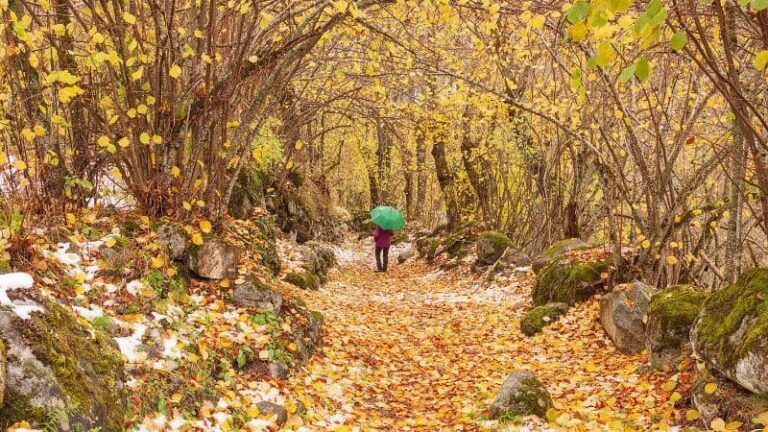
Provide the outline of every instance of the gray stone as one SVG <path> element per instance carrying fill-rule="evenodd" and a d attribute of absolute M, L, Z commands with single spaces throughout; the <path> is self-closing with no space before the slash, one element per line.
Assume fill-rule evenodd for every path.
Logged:
<path fill-rule="evenodd" d="M 283 426 L 287 422 L 288 418 L 288 412 L 286 408 L 278 404 L 272 402 L 266 401 L 262 401 L 258 403 L 257 402 L 256 406 L 260 412 L 263 417 L 269 417 L 267 418 L 275 417 L 277 426 Z"/>
<path fill-rule="evenodd" d="M 417 255 L 417 251 L 412 247 L 410 247 L 398 254 L 397 259 L 398 263 L 402 264 L 413 258 Z"/>
<path fill-rule="evenodd" d="M 161 248 L 168 253 L 169 258 L 173 260 L 179 260 L 183 258 L 189 246 L 189 238 L 183 228 L 175 224 L 167 222 L 162 222 L 155 230 L 158 242 Z"/>
<path fill-rule="evenodd" d="M 645 317 L 651 297 L 657 290 L 653 287 L 640 282 L 617 285 L 612 292 L 604 296 L 600 302 L 600 320 L 607 334 L 611 339 L 619 351 L 629 354 L 636 354 L 642 352 L 645 347 Z"/>
<path fill-rule="evenodd" d="M 189 269 L 199 276 L 208 279 L 222 279 L 233 276 L 237 273 L 237 269 L 242 253 L 242 249 L 221 239 L 214 239 L 205 242 L 202 246 L 193 249 L 188 255 L 188 265 Z"/>
<path fill-rule="evenodd" d="M 256 279 L 251 278 L 245 282 L 236 286 L 232 296 L 232 303 L 240 307 L 247 308 L 253 308 L 271 312 L 278 314 L 280 311 L 284 300 L 282 294 L 273 290 L 267 285 Z"/>
<path fill-rule="evenodd" d="M 269 363 L 268 367 L 269 375 L 273 378 L 282 380 L 287 379 L 289 374 L 290 370 L 287 364 L 279 361 Z"/>
<path fill-rule="evenodd" d="M 553 402 L 548 392 L 541 382 L 531 373 L 527 371 L 518 370 L 511 373 L 504 382 L 497 396 L 492 403 L 489 414 L 490 418 L 497 418 L 508 415 L 519 416 L 535 415 L 540 417 L 544 417 L 547 410 L 553 407 Z"/>

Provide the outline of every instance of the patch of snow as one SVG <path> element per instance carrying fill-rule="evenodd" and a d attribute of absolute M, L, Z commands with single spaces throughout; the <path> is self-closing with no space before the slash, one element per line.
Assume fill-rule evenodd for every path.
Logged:
<path fill-rule="evenodd" d="M 140 280 L 133 280 L 126 285 L 126 289 L 131 295 L 136 296 L 138 295 L 139 291 L 144 289 L 144 283 Z"/>
<path fill-rule="evenodd" d="M 34 302 L 21 303 L 13 301 L 8 297 L 8 290 L 29 289 L 34 285 L 34 280 L 31 275 L 24 273 L 7 273 L 0 276 L 0 305 L 5 306 L 10 306 L 13 312 L 22 319 L 29 319 L 32 312 L 44 312 L 44 308 L 38 304 Z"/>
<path fill-rule="evenodd" d="M 141 342 L 147 329 L 145 325 L 138 324 L 135 329 L 133 334 L 131 336 L 115 338 L 122 354 L 125 355 L 129 362 L 133 362 L 139 359 L 139 354 L 138 348 L 141 344 Z"/>
<path fill-rule="evenodd" d="M 78 266 L 81 261 L 81 257 L 77 254 L 68 252 L 71 245 L 70 243 L 59 243 L 57 251 L 54 253 L 54 257 L 61 263 L 67 265 L 74 266 Z"/>
<path fill-rule="evenodd" d="M 74 306 L 73 310 L 86 319 L 90 321 L 96 318 L 103 317 L 104 313 L 103 309 L 95 305 L 90 305 L 90 308 L 88 309 L 78 306 Z"/>
<path fill-rule="evenodd" d="M 182 354 L 178 347 L 178 340 L 176 335 L 163 339 L 164 352 L 163 353 L 164 357 L 171 358 L 180 358 Z"/>

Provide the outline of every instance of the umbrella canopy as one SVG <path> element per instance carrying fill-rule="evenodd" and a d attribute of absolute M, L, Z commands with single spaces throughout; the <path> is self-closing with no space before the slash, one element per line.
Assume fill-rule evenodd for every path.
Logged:
<path fill-rule="evenodd" d="M 400 211 L 392 207 L 386 206 L 379 206 L 371 211 L 371 219 L 373 223 L 386 230 L 401 230 L 405 225 L 405 221 L 404 217 Z"/>

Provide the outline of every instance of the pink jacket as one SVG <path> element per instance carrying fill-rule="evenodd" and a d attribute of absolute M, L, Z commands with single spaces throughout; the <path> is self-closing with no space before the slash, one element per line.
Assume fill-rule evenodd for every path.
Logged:
<path fill-rule="evenodd" d="M 376 247 L 381 248 L 389 248 L 391 245 L 391 238 L 394 233 L 392 230 L 385 230 L 378 226 L 374 230 L 373 235 L 375 242 Z"/>

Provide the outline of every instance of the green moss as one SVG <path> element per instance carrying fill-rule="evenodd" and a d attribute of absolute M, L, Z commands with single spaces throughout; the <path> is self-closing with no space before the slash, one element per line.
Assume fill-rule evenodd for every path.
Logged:
<path fill-rule="evenodd" d="M 120 223 L 121 233 L 128 237 L 134 237 L 141 233 L 143 230 L 140 223 L 134 220 L 127 220 Z"/>
<path fill-rule="evenodd" d="M 535 272 L 538 272 L 553 262 L 560 259 L 569 252 L 576 250 L 584 249 L 589 246 L 581 240 L 576 238 L 571 238 L 558 241 L 534 258 L 532 265 Z"/>
<path fill-rule="evenodd" d="M 753 348 L 756 344 L 764 342 L 768 336 L 768 269 L 760 268 L 745 272 L 736 283 L 713 293 L 704 304 L 705 312 L 697 326 L 697 339 L 705 351 L 716 353 L 723 368 L 733 367 L 738 360 L 745 357 Z M 730 337 L 740 331 L 744 332 L 741 337 L 735 338 Z M 745 320 L 749 320 L 749 325 L 744 328 L 742 326 Z"/>
<path fill-rule="evenodd" d="M 121 354 L 115 350 L 103 333 L 97 331 L 92 337 L 74 316 L 51 300 L 45 300 L 46 314 L 34 314 L 30 320 L 31 331 L 27 332 L 30 338 L 35 338 L 34 349 L 36 356 L 47 360 L 54 375 L 57 379 L 70 402 L 85 413 L 93 413 L 96 409 L 96 402 L 113 409 L 106 414 L 105 422 L 108 430 L 122 430 L 123 414 L 119 408 L 125 396 L 117 390 L 121 385 L 123 362 Z"/>
<path fill-rule="evenodd" d="M 316 276 L 311 273 L 307 272 L 291 272 L 286 274 L 285 281 L 302 289 L 318 289 L 320 285 L 320 281 Z"/>
<path fill-rule="evenodd" d="M 12 272 L 12 267 L 8 261 L 4 261 L 0 260 L 0 273 L 5 273 Z"/>
<path fill-rule="evenodd" d="M 708 294 L 689 285 L 677 285 L 654 294 L 650 301 L 647 313 L 650 325 L 658 320 L 661 331 L 661 340 L 657 342 L 657 349 L 680 347 L 681 343 L 681 337 L 685 337 L 696 319 Z"/>
<path fill-rule="evenodd" d="M 27 421 L 33 426 L 41 424 L 45 422 L 49 414 L 48 410 L 40 407 L 36 407 L 29 404 L 28 399 L 9 391 L 5 396 L 5 402 L 0 407 L 0 430 L 5 430 L 15 423 L 21 421 Z"/>
<path fill-rule="evenodd" d="M 572 305 L 587 299 L 599 291 L 603 286 L 605 281 L 602 275 L 610 270 L 610 264 L 605 260 L 592 263 L 577 262 L 573 263 L 567 263 L 555 262 L 544 268 L 538 275 L 532 290 L 533 301 L 535 305 L 542 305 L 553 302 L 560 302 Z"/>
<path fill-rule="evenodd" d="M 511 240 L 504 234 L 499 232 L 493 231 L 485 231 L 479 235 L 479 239 L 487 240 L 493 245 L 496 250 L 500 250 L 502 251 L 507 248 L 512 246 Z"/>
<path fill-rule="evenodd" d="M 531 336 L 542 331 L 544 327 L 553 322 L 558 318 L 566 313 L 569 307 L 567 303 L 551 303 L 545 305 L 536 307 L 525 315 L 521 321 L 520 324 L 521 331 L 527 336 Z M 546 316 L 549 320 L 544 320 Z"/>

